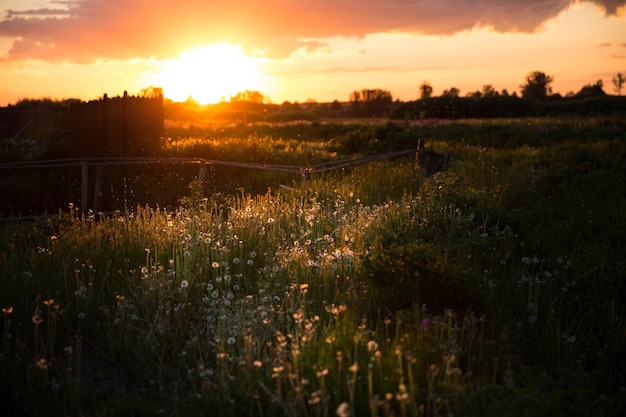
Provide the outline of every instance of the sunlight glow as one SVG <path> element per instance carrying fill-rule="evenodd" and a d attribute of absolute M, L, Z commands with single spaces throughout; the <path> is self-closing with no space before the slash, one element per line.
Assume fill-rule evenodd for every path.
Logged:
<path fill-rule="evenodd" d="M 191 97 L 201 104 L 214 103 L 222 101 L 228 101 L 230 97 L 241 91 L 250 90 L 262 91 L 263 87 L 263 78 L 259 71 L 257 59 L 246 56 L 240 46 L 223 43 L 199 47 L 182 52 L 178 57 L 163 61 L 160 69 L 151 76 L 150 84 L 163 88 L 164 96 L 175 101 L 184 101 Z"/>

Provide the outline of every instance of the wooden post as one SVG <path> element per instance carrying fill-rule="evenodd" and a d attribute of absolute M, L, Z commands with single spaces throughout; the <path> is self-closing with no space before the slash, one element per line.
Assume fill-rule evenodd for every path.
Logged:
<path fill-rule="evenodd" d="M 81 214 L 84 216 L 87 212 L 88 185 L 88 161 L 81 161 L 82 170 L 82 174 L 81 178 L 82 180 L 81 193 Z"/>
<path fill-rule="evenodd" d="M 204 184 L 206 177 L 206 165 L 204 161 L 203 160 L 200 164 L 198 176 L 198 179 L 201 184 Z"/>
<path fill-rule="evenodd" d="M 103 176 L 103 165 L 98 164 L 100 165 L 96 165 L 96 173 L 94 189 L 93 204 L 93 209 L 96 213 L 99 209 L 100 200 L 102 184 Z"/>

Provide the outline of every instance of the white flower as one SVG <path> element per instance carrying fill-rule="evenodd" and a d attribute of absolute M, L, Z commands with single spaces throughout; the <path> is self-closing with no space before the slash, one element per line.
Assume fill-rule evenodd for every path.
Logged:
<path fill-rule="evenodd" d="M 337 406 L 336 413 L 338 417 L 350 417 L 351 415 L 350 406 L 347 402 L 343 402 L 338 407 Z"/>
<path fill-rule="evenodd" d="M 183 288 L 183 289 L 188 287 L 189 285 L 188 281 L 187 280 L 183 280 L 182 282 L 181 280 L 181 288 Z"/>

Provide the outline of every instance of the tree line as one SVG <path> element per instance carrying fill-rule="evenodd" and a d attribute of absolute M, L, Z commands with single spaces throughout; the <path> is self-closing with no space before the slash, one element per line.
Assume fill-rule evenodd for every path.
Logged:
<path fill-rule="evenodd" d="M 626 100 L 620 98 L 626 79 L 620 72 L 612 78 L 614 96 L 606 94 L 602 80 L 584 86 L 576 93 L 571 92 L 564 96 L 552 93 L 553 77 L 540 71 L 533 71 L 527 75 L 520 87 L 520 95 L 516 92 L 510 93 L 506 90 L 499 92 L 491 85 L 486 85 L 480 90 L 461 96 L 459 88 L 454 87 L 444 90 L 440 96 L 433 96 L 433 86 L 425 80 L 419 87 L 419 99 L 404 102 L 394 99 L 390 91 L 382 89 L 366 89 L 356 90 L 351 93 L 347 102 L 318 103 L 314 100 L 308 100 L 304 103 L 292 103 L 287 101 L 278 106 L 265 103 L 265 97 L 259 92 L 244 92 L 232 97 L 228 105 L 229 111 L 263 111 L 265 120 L 274 121 L 286 120 L 290 118 L 311 119 L 322 117 L 327 118 L 338 117 L 412 119 L 437 118 L 473 118 L 551 116 L 570 114 L 586 115 L 618 113 L 626 113 Z"/>
<path fill-rule="evenodd" d="M 233 95 L 229 101 L 211 105 L 201 105 L 190 98 L 181 104 L 164 99 L 164 117 L 171 119 L 194 119 L 199 116 L 246 122 L 264 121 L 273 122 L 296 120 L 315 120 L 321 118 L 384 118 L 412 120 L 430 118 L 456 119 L 461 118 L 485 118 L 572 115 L 626 114 L 626 100 L 620 96 L 626 81 L 624 74 L 618 73 L 611 80 L 615 95 L 606 95 L 602 80 L 584 86 L 576 93 L 571 92 L 564 96 L 552 93 L 553 77 L 540 71 L 533 71 L 527 75 L 520 87 L 520 94 L 510 93 L 506 90 L 498 91 L 490 84 L 484 85 L 481 89 L 461 96 L 459 88 L 454 87 L 444 90 L 440 96 L 433 96 L 433 86 L 425 80 L 418 88 L 418 99 L 410 101 L 394 100 L 390 91 L 382 89 L 364 89 L 352 91 L 347 101 L 335 100 L 329 103 L 319 103 L 312 98 L 302 103 L 285 101 L 281 104 L 268 103 L 267 97 L 260 92 L 247 90 Z M 47 109 L 55 108 L 68 109 L 77 100 L 73 99 L 60 101 L 24 99 L 13 107 Z M 148 87 L 140 92 L 139 96 L 152 97 L 163 93 L 160 87 Z"/>

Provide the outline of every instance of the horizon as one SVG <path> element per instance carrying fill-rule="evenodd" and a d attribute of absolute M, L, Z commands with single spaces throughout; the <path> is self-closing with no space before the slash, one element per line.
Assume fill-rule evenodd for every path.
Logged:
<path fill-rule="evenodd" d="M 289 0 L 268 0 L 271 4 L 263 7 L 245 0 L 243 8 L 219 0 L 208 5 L 199 0 L 183 0 L 176 5 L 156 4 L 148 9 L 138 0 L 115 4 L 102 0 L 84 0 L 62 4 L 53 0 L 6 0 L 0 25 L 0 107 L 25 99 L 79 99 L 85 101 L 126 91 L 133 95 L 148 87 L 163 87 L 164 97 L 182 103 L 190 96 L 201 104 L 219 103 L 244 90 L 259 91 L 272 103 L 316 101 L 320 102 L 347 101 L 354 90 L 379 89 L 390 92 L 394 100 L 409 101 L 419 99 L 419 86 L 426 81 L 433 87 L 433 97 L 455 87 L 463 97 L 490 84 L 495 90 L 518 94 L 527 74 L 538 70 L 554 78 L 551 91 L 565 96 L 602 80 L 606 94 L 614 93 L 610 78 L 626 71 L 626 0 L 596 0 L 533 4 L 518 0 L 481 2 L 481 7 L 433 0 L 418 4 L 343 1 L 293 5 Z"/>

